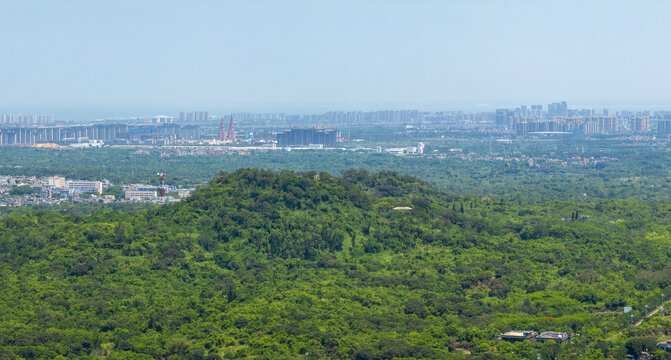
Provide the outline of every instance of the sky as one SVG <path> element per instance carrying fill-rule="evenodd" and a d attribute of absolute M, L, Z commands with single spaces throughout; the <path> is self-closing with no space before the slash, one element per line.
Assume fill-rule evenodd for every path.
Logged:
<path fill-rule="evenodd" d="M 671 108 L 671 49 L 669 45 L 671 1 L 628 1 L 606 0 L 578 1 L 487 0 L 339 1 L 212 1 L 0 0 L 0 112 L 58 109 L 104 109 L 109 112 L 132 109 L 162 111 L 223 109 L 254 111 L 365 110 L 395 108 L 432 109 L 490 109 L 503 106 L 568 101 L 570 107 L 646 107 Z"/>

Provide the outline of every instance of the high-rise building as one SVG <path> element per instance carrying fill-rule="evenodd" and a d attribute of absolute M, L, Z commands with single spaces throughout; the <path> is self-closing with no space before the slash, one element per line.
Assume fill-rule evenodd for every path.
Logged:
<path fill-rule="evenodd" d="M 500 126 L 506 126 L 508 123 L 508 118 L 511 112 L 510 110 L 506 109 L 496 109 L 495 125 Z"/>
<path fill-rule="evenodd" d="M 535 117 L 539 117 L 542 115 L 543 107 L 542 105 L 531 105 L 531 108 L 530 115 Z"/>
<path fill-rule="evenodd" d="M 585 135 L 602 134 L 610 134 L 618 132 L 619 128 L 618 123 L 618 118 L 615 116 L 611 116 L 597 115 L 595 116 L 585 117 L 583 121 L 583 130 Z"/>
<path fill-rule="evenodd" d="M 670 134 L 671 132 L 671 119 L 667 120 L 663 119 L 662 120 L 658 120 L 657 125 L 657 130 L 659 133 L 666 134 Z"/>
<path fill-rule="evenodd" d="M 159 124 L 164 123 L 172 123 L 174 118 L 169 116 L 161 115 L 157 115 L 152 118 L 152 122 L 155 123 Z"/>
<path fill-rule="evenodd" d="M 641 115 L 643 116 L 635 116 L 631 118 L 630 123 L 630 128 L 632 132 L 647 132 L 650 130 L 649 127 L 649 117 L 647 116 Z"/>
<path fill-rule="evenodd" d="M 557 104 L 555 103 L 550 103 L 552 104 L 548 104 L 548 114 L 549 116 L 553 116 L 558 114 L 557 111 Z"/>
<path fill-rule="evenodd" d="M 199 111 L 197 112 L 180 112 L 180 121 L 183 122 L 205 122 L 210 120 L 209 112 L 202 111 Z"/>
<path fill-rule="evenodd" d="M 566 116 L 568 113 L 568 109 L 567 102 L 565 101 L 560 102 L 562 103 L 552 103 L 548 105 L 548 115 L 551 116 Z"/>
<path fill-rule="evenodd" d="M 341 135 L 339 130 L 306 129 L 289 129 L 291 130 L 286 130 L 277 134 L 277 140 L 278 146 L 306 146 L 313 145 L 334 146 L 341 141 Z"/>
<path fill-rule="evenodd" d="M 592 109 L 582 109 L 578 111 L 578 115 L 584 117 L 589 117 L 594 115 L 594 110 Z"/>
<path fill-rule="evenodd" d="M 196 140 L 201 137 L 198 125 L 180 125 L 174 124 L 148 125 L 106 124 L 97 124 L 95 125 L 55 126 L 27 127 L 23 126 L 0 127 L 0 145 L 22 145 L 55 142 L 76 142 L 82 140 L 101 140 L 105 142 L 120 142 L 152 140 Z"/>
<path fill-rule="evenodd" d="M 2 114 L 2 124 L 26 125 L 45 124 L 49 124 L 54 123 L 55 119 L 53 114 L 45 115 L 47 114 L 34 114 L 30 115 L 18 114 Z"/>

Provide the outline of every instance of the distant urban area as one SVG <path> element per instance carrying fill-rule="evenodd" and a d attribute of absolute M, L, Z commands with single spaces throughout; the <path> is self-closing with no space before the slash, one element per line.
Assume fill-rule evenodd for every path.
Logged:
<path fill-rule="evenodd" d="M 353 167 L 378 169 L 383 162 L 415 176 L 426 168 L 425 162 L 440 161 L 445 167 L 445 172 L 420 173 L 435 185 L 456 188 L 457 182 L 449 181 L 448 173 L 472 167 L 471 177 L 491 173 L 491 166 L 501 166 L 500 174 L 535 171 L 545 174 L 578 172 L 591 176 L 589 169 L 631 168 L 628 162 L 643 147 L 666 149 L 671 141 L 671 111 L 617 111 L 569 108 L 566 101 L 546 105 L 532 105 L 486 112 L 395 110 L 370 112 L 336 111 L 310 115 L 244 113 L 214 114 L 207 111 L 182 112 L 175 116 L 161 115 L 120 119 L 98 119 L 87 122 L 77 122 L 58 118 L 53 114 L 3 114 L 0 126 L 0 145 L 4 145 L 7 161 L 0 165 L 0 206 L 58 205 L 64 203 L 125 203 L 140 202 L 160 204 L 182 200 L 197 186 L 204 184 L 216 171 L 247 166 L 335 171 Z M 582 199 L 614 192 L 601 186 L 575 186 L 567 183 L 566 187 Z M 502 184 L 491 183 L 486 192 L 498 194 L 515 191 L 514 180 Z M 44 149 L 33 155 L 38 162 L 50 153 L 51 162 L 38 165 L 25 159 L 31 148 Z M 635 172 L 611 185 L 618 187 L 639 182 Z M 186 161 L 178 158 L 199 156 L 200 167 L 182 166 Z M 65 158 L 82 159 L 76 170 L 62 166 Z M 668 186 L 662 181 L 649 184 L 650 192 Z M 109 158 L 110 163 L 97 162 L 100 156 L 116 156 L 124 158 Z M 106 155 L 91 152 L 98 148 L 107 148 Z M 667 169 L 654 169 L 666 179 Z M 393 156 L 404 157 L 405 163 L 392 160 Z M 471 183 L 457 186 L 462 192 Z M 549 192 L 538 188 L 539 197 Z M 486 191 L 480 185 L 475 193 Z M 291 156 L 301 152 L 300 158 Z"/>
<path fill-rule="evenodd" d="M 580 136 L 626 134 L 649 135 L 671 135 L 671 111 L 616 111 L 575 108 L 569 108 L 566 101 L 546 105 L 526 105 L 486 112 L 396 110 L 368 112 L 356 111 L 334 111 L 321 114 L 306 115 L 241 113 L 216 115 L 206 111 L 182 112 L 177 116 L 158 115 L 151 117 L 138 117 L 126 119 L 99 119 L 87 122 L 76 122 L 58 119 L 52 114 L 4 114 L 0 126 L 0 145 L 26 145 L 86 147 L 107 145 L 126 145 L 149 144 L 160 145 L 199 144 L 214 145 L 244 143 L 250 145 L 289 147 L 320 147 L 339 146 L 352 140 L 344 131 L 349 128 L 367 126 L 400 126 L 410 129 L 426 130 L 469 129 L 486 133 L 492 132 L 517 136 Z"/>

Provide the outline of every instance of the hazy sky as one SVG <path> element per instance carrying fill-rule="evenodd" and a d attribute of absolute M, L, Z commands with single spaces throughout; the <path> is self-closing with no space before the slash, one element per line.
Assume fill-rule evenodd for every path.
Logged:
<path fill-rule="evenodd" d="M 0 106 L 13 109 L 56 106 L 93 107 L 203 107 L 261 109 L 306 108 L 465 107 L 510 105 L 568 100 L 570 104 L 640 104 L 660 106 L 671 103 L 671 1 L 498 1 L 392 1 L 20 1 L 0 0 Z"/>

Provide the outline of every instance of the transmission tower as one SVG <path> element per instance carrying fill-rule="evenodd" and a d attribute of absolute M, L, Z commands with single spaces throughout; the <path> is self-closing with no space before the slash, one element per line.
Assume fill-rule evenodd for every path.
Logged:
<path fill-rule="evenodd" d="M 160 185 L 159 186 L 159 196 L 160 198 L 164 198 L 165 196 L 165 192 L 166 188 L 165 187 L 165 175 L 167 175 L 163 172 L 158 172 L 157 175 L 158 176 Z"/>

